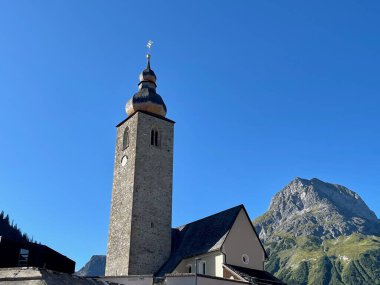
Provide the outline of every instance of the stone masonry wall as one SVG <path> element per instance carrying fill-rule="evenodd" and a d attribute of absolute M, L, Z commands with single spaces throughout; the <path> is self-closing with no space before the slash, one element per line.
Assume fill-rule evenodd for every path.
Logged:
<path fill-rule="evenodd" d="M 172 185 L 173 161 L 173 138 L 174 126 L 173 122 L 158 118 L 141 112 L 137 112 L 117 128 L 117 135 L 113 185 L 106 268 L 106 276 L 148 274 L 152 274 L 157 271 L 170 255 L 171 243 Z M 151 145 L 150 137 L 152 128 L 159 131 L 159 146 Z M 123 151 L 123 136 L 125 127 L 129 127 L 129 146 Z M 127 163 L 123 166 L 121 162 L 124 156 L 128 156 Z"/>
<path fill-rule="evenodd" d="M 106 267 L 105 276 L 128 275 L 128 271 L 130 244 L 131 227 L 133 191 L 134 185 L 135 163 L 137 134 L 137 125 L 138 116 L 134 115 L 117 128 L 117 133 L 114 162 L 114 170 L 113 185 L 111 203 L 111 215 L 110 219 L 107 252 Z M 123 150 L 123 135 L 126 127 L 130 129 L 129 136 L 129 147 Z M 128 157 L 127 164 L 123 167 L 120 162 L 125 154 Z"/>
<path fill-rule="evenodd" d="M 137 151 L 135 166 L 136 171 L 135 176 L 135 190 L 133 203 L 132 228 L 132 240 L 133 246 L 130 251 L 130 258 L 133 262 L 130 263 L 130 274 L 151 274 L 156 273 L 163 264 L 169 258 L 171 249 L 172 196 L 173 164 L 173 152 L 174 124 L 165 120 L 142 113 L 138 113 L 139 118 L 138 122 Z M 151 129 L 157 130 L 159 135 L 158 146 L 151 145 Z"/>

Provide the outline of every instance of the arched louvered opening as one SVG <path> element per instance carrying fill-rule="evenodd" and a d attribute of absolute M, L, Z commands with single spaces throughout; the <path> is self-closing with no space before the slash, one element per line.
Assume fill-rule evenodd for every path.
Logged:
<path fill-rule="evenodd" d="M 124 131 L 123 138 L 123 150 L 126 149 L 129 145 L 129 129 L 127 126 Z"/>
<path fill-rule="evenodd" d="M 155 136 L 154 140 L 155 146 L 158 146 L 158 131 L 155 131 Z"/>
<path fill-rule="evenodd" d="M 159 146 L 159 134 L 157 130 L 153 129 L 152 131 L 151 129 L 151 145 L 155 146 Z"/>
<path fill-rule="evenodd" d="M 153 130 L 151 130 L 151 145 L 154 145 L 154 143 L 155 131 Z"/>

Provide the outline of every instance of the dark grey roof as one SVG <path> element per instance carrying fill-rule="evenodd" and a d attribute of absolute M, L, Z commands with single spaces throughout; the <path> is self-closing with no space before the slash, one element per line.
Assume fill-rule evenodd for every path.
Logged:
<path fill-rule="evenodd" d="M 170 123 L 174 123 L 176 122 L 165 117 L 163 117 L 159 115 L 144 111 L 139 110 L 137 111 L 133 114 L 130 116 L 126 118 L 115 126 L 118 127 L 122 125 L 122 124 L 131 118 L 136 114 L 139 112 L 150 115 L 151 116 L 161 119 L 165 121 L 172 122 Z"/>
<path fill-rule="evenodd" d="M 55 272 L 50 270 L 32 267 L 22 267 L 17 268 L 0 268 L 0 284 L 6 283 L 4 284 L 19 285 L 26 285 L 24 284 L 33 285 L 68 285 L 66 284 L 75 285 L 98 285 L 111 284 L 113 283 L 99 281 L 95 279 L 91 278 L 87 278 L 71 275 L 71 274 Z"/>
<path fill-rule="evenodd" d="M 136 93 L 133 95 L 132 100 L 134 104 L 139 104 L 150 103 L 160 105 L 162 106 L 166 113 L 167 109 L 166 106 L 162 98 L 156 91 L 154 88 L 150 88 L 146 87 L 141 89 Z"/>
<path fill-rule="evenodd" d="M 148 63 L 148 67 L 147 65 L 146 69 L 144 69 L 142 73 L 144 78 L 144 76 L 152 76 L 155 78 L 156 78 L 156 76 L 154 72 L 150 67 L 150 63 Z"/>
<path fill-rule="evenodd" d="M 243 205 L 239 205 L 202 219 L 182 226 L 172 230 L 172 253 L 169 259 L 155 275 L 160 276 L 173 272 L 182 259 L 214 251 L 219 250 L 241 209 L 245 209 Z"/>
<path fill-rule="evenodd" d="M 285 284 L 280 280 L 275 277 L 271 274 L 265 271 L 246 268 L 241 267 L 232 265 L 226 265 L 228 264 L 224 265 L 233 272 L 238 275 L 252 284 L 261 285 L 276 285 Z"/>

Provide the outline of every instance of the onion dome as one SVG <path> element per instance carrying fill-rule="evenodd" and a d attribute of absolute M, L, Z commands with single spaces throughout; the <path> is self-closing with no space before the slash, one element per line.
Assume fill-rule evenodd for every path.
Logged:
<path fill-rule="evenodd" d="M 134 94 L 132 98 L 127 102 L 126 107 L 126 111 L 129 116 L 133 114 L 138 111 L 143 111 L 158 115 L 164 117 L 167 112 L 166 106 L 161 96 L 156 93 L 156 76 L 154 72 L 150 67 L 150 53 L 146 56 L 148 60 L 146 69 L 143 70 L 139 77 L 138 92 Z"/>

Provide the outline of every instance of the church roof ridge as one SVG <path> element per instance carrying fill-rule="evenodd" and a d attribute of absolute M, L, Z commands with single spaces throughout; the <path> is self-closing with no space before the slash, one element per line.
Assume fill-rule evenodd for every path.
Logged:
<path fill-rule="evenodd" d="M 245 208 L 243 204 L 239 204 L 239 205 L 232 207 L 228 209 L 223 210 L 205 217 L 199 219 L 177 227 L 173 228 L 173 230 L 179 230 L 184 227 L 195 223 L 202 222 L 200 221 L 205 220 L 221 214 L 225 212 L 228 212 L 234 209 L 240 209 Z"/>

